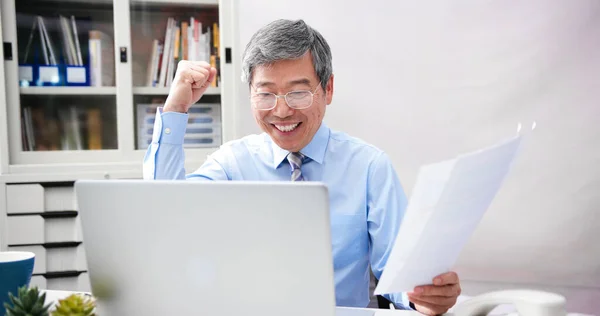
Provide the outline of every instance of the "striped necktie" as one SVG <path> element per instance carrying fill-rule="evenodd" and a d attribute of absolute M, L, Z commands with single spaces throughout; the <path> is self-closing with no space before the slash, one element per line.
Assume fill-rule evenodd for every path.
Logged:
<path fill-rule="evenodd" d="M 301 172 L 301 167 L 304 156 L 304 155 L 298 152 L 292 152 L 288 154 L 287 158 L 291 168 L 291 181 L 304 181 L 304 178 Z"/>

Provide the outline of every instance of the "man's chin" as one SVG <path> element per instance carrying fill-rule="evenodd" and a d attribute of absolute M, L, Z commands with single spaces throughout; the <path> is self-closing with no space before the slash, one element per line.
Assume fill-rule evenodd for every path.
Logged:
<path fill-rule="evenodd" d="M 279 147 L 283 149 L 291 152 L 298 151 L 301 149 L 300 145 L 302 144 L 302 140 L 300 138 L 301 133 L 283 133 L 277 129 L 273 128 L 268 133 L 270 137 Z"/>
<path fill-rule="evenodd" d="M 272 139 L 278 147 L 287 151 L 294 152 L 298 152 L 301 148 L 298 146 L 299 142 L 291 142 L 288 140 L 283 141 L 283 140 L 277 138 L 272 136 Z"/>

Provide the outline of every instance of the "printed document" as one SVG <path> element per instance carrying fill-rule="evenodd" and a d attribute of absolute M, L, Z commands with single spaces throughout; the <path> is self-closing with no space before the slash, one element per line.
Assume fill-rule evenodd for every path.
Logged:
<path fill-rule="evenodd" d="M 420 171 L 394 246 L 374 294 L 382 294 L 413 291 L 414 286 L 432 284 L 433 277 L 451 270 L 464 246 L 472 234 L 500 188 L 512 165 L 521 143 L 521 135 L 487 148 L 459 156 L 454 159 L 421 167 Z"/>

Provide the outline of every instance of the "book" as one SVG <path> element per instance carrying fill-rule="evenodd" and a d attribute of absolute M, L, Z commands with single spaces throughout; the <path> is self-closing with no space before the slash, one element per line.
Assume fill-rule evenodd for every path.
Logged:
<path fill-rule="evenodd" d="M 88 148 L 91 150 L 98 150 L 102 149 L 102 122 L 101 113 L 99 109 L 87 109 L 87 134 Z"/>
<path fill-rule="evenodd" d="M 63 47 L 65 48 L 66 62 L 70 65 L 80 66 L 77 55 L 77 50 L 75 40 L 73 37 L 73 32 L 71 24 L 67 18 L 61 15 L 59 16 L 61 27 L 62 37 L 64 41 Z"/>
<path fill-rule="evenodd" d="M 153 42 L 152 49 L 152 53 L 148 61 L 147 69 L 146 86 L 154 86 L 154 79 L 156 71 L 155 67 L 153 66 L 156 64 L 158 56 L 158 48 L 159 42 L 155 39 Z"/>
<path fill-rule="evenodd" d="M 173 18 L 169 17 L 167 21 L 167 26 L 165 31 L 165 35 L 163 51 L 159 80 L 157 86 L 162 87 L 166 87 L 167 73 L 167 68 L 169 63 L 168 61 L 170 57 L 170 52 L 172 52 L 171 45 L 172 29 L 174 22 Z"/>
<path fill-rule="evenodd" d="M 99 30 L 89 30 L 89 43 L 90 75 L 91 86 L 115 86 L 115 60 L 114 43 L 111 37 L 107 34 Z"/>
<path fill-rule="evenodd" d="M 181 25 L 181 29 L 182 47 L 182 56 L 183 60 L 189 60 L 189 50 L 188 46 L 189 40 L 188 26 L 188 22 L 184 21 Z"/>
<path fill-rule="evenodd" d="M 63 53 L 62 52 L 63 58 L 63 63 L 70 65 L 73 65 L 74 63 L 73 59 L 71 55 L 69 40 L 68 38 L 69 34 L 68 29 L 66 29 L 66 25 L 65 25 L 63 17 L 59 17 L 59 24 L 61 32 L 60 31 Z"/>
<path fill-rule="evenodd" d="M 72 14 L 71 16 L 71 20 L 73 33 L 73 37 L 75 41 L 75 48 L 77 56 L 77 65 L 82 66 L 83 66 L 83 63 L 81 49 L 79 41 L 77 28 L 75 18 Z"/>
<path fill-rule="evenodd" d="M 33 40 L 35 36 L 35 32 L 37 28 L 38 22 L 37 18 L 35 19 L 33 19 L 33 23 L 29 38 L 25 49 L 25 53 L 22 55 L 24 56 L 21 62 L 21 63 L 26 64 L 29 56 L 29 53 L 31 49 L 32 43 L 33 45 Z"/>
<path fill-rule="evenodd" d="M 203 34 L 202 29 L 202 23 L 194 17 L 190 17 L 189 21 L 178 21 L 170 16 L 167 20 L 163 39 L 153 39 L 151 52 L 146 65 L 146 70 L 145 85 L 155 87 L 169 87 L 172 83 L 176 70 L 178 62 L 182 60 L 199 61 L 205 61 L 218 69 L 219 67 L 219 36 L 218 23 L 213 23 Z M 218 80 L 215 80 L 211 86 L 218 87 Z M 215 54 L 215 59 L 210 57 Z"/>
<path fill-rule="evenodd" d="M 82 138 L 81 131 L 79 115 L 79 110 L 76 106 L 72 106 L 69 108 L 70 112 L 70 122 L 71 132 L 73 135 L 74 143 L 76 151 L 77 150 L 82 150 L 83 148 Z"/>
<path fill-rule="evenodd" d="M 26 151 L 33 151 L 35 148 L 35 140 L 33 130 L 33 125 L 31 113 L 31 108 L 29 107 L 23 107 L 22 111 L 23 113 L 23 119 L 22 124 L 25 135 L 25 141 Z"/>
<path fill-rule="evenodd" d="M 41 16 L 38 16 L 37 19 L 39 26 L 38 28 L 41 42 L 43 56 L 44 58 L 44 64 L 46 65 L 50 65 L 49 61 L 49 57 L 48 50 L 45 39 L 45 34 L 43 26 L 43 21 Z"/>

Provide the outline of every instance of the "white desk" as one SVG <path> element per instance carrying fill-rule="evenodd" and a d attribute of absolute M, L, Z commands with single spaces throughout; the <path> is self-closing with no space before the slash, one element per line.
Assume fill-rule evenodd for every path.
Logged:
<path fill-rule="evenodd" d="M 372 309 L 366 309 L 354 308 L 336 307 L 336 316 L 418 316 L 423 314 L 413 311 L 390 310 Z M 57 302 L 58 300 L 66 297 L 75 292 L 65 291 L 46 290 L 46 302 Z M 503 307 L 501 306 L 490 313 L 490 315 L 497 315 L 516 316 L 512 307 L 513 306 L 507 306 Z M 469 297 L 461 296 L 459 302 L 466 300 Z M 452 316 L 452 314 L 448 312 L 447 316 Z"/>
<path fill-rule="evenodd" d="M 401 316 L 412 316 L 423 315 L 417 312 L 405 311 L 396 311 L 398 310 L 391 311 L 387 310 L 367 309 L 350 308 L 338 307 L 336 310 L 336 316 L 374 316 L 377 311 L 379 316 L 379 312 L 384 312 L 386 316 L 400 315 Z M 60 299 L 65 298 L 75 292 L 62 291 L 46 290 L 46 302 L 56 302 Z"/>

